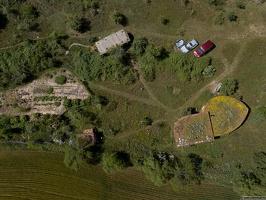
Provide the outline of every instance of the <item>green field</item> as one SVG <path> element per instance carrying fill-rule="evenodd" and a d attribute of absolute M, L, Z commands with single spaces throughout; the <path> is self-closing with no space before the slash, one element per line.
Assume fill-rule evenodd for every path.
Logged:
<path fill-rule="evenodd" d="M 61 0 L 42 1 L 30 0 L 13 0 L 0 2 L 0 19 L 8 18 L 5 28 L 0 20 L 0 57 L 3 61 L 0 65 L 0 89 L 7 89 L 20 85 L 13 84 L 12 78 L 32 75 L 17 83 L 25 84 L 48 72 L 52 74 L 59 67 L 70 70 L 81 82 L 85 83 L 90 93 L 97 98 L 82 106 L 67 107 L 68 111 L 62 115 L 62 122 L 57 116 L 47 117 L 47 122 L 41 125 L 43 117 L 38 118 L 37 122 L 23 118 L 11 118 L 12 126 L 0 127 L 0 140 L 6 140 L 14 134 L 13 140 L 25 140 L 22 136 L 24 132 L 37 138 L 49 140 L 53 131 L 59 134 L 66 132 L 80 133 L 85 129 L 95 127 L 106 136 L 102 148 L 107 152 L 125 152 L 131 154 L 132 158 L 139 158 L 147 152 L 168 153 L 182 159 L 191 153 L 197 154 L 204 160 L 202 170 L 204 177 L 200 185 L 191 185 L 187 191 L 174 192 L 169 182 L 161 187 L 155 187 L 141 172 L 139 165 L 125 169 L 114 174 L 105 174 L 101 165 L 84 165 L 79 172 L 68 169 L 63 163 L 63 155 L 52 152 L 27 150 L 15 151 L 0 148 L 0 199 L 150 199 L 203 199 L 236 199 L 245 194 L 240 184 L 241 172 L 252 171 L 257 168 L 254 153 L 266 152 L 265 139 L 266 121 L 258 122 L 251 121 L 257 108 L 266 105 L 266 72 L 265 68 L 266 42 L 265 38 L 266 4 L 256 5 L 253 1 L 219 0 L 215 1 L 205 0 L 182 1 L 170 0 L 85 0 L 81 1 Z M 190 147 L 178 148 L 174 145 L 173 124 L 190 106 L 198 111 L 215 95 L 210 92 L 215 86 L 227 78 L 236 79 L 239 83 L 235 92 L 240 96 L 250 111 L 243 125 L 232 133 L 213 142 L 201 144 Z M 152 60 L 150 64 L 154 71 L 154 81 L 143 80 L 131 63 L 132 55 L 132 45 L 126 52 L 127 63 L 122 65 L 134 74 L 135 80 L 128 85 L 119 83 L 124 74 L 110 74 L 122 63 L 116 63 L 103 73 L 94 69 L 104 67 L 100 60 L 111 61 L 117 59 L 115 53 L 100 57 L 95 51 L 88 55 L 90 48 L 78 46 L 69 47 L 73 42 L 85 45 L 93 45 L 92 38 L 100 39 L 121 29 L 128 31 L 133 39 L 145 37 L 149 43 L 161 48 L 161 57 Z M 192 76 L 191 80 L 183 81 L 180 71 L 174 71 L 170 61 L 171 55 L 179 55 L 178 60 L 192 61 L 186 66 L 199 63 L 207 57 L 211 57 L 211 65 L 217 70 L 212 77 L 205 77 L 199 80 Z M 201 44 L 210 38 L 217 46 L 203 58 L 195 59 L 192 52 L 184 55 L 174 49 L 175 41 L 181 38 L 188 41 L 194 38 Z M 89 28 L 83 33 L 72 30 L 68 19 L 72 16 L 82 17 L 89 21 Z M 88 64 L 84 61 L 85 70 L 78 73 L 75 67 L 82 64 L 73 61 L 79 51 L 83 53 L 77 60 L 91 56 L 94 60 Z M 121 12 L 127 19 L 128 23 L 124 26 L 114 23 L 110 16 L 115 11 Z M 25 20 L 25 16 L 20 15 L 29 3 L 38 11 L 34 19 Z M 84 75 L 92 68 L 100 75 L 97 80 L 86 80 Z M 33 60 L 38 67 L 40 62 L 52 66 L 43 66 L 35 71 L 35 66 L 30 65 L 33 72 L 29 73 L 26 64 Z M 143 67 L 150 56 L 145 53 L 141 56 L 134 58 Z M 265 194 L 265 183 L 256 187 L 254 194 Z M 32 20 L 37 24 L 35 31 L 25 27 Z M 228 15 L 234 13 L 238 20 L 229 22 Z M 207 2 L 226 2 L 219 6 L 211 5 Z M 243 2 L 245 9 L 238 8 L 236 2 Z M 34 56 L 46 48 L 50 49 L 46 53 Z M 161 23 L 162 18 L 168 19 L 168 24 Z M 19 2 L 17 7 L 12 7 L 12 2 Z M 58 126 L 58 130 L 51 130 L 52 125 Z M 25 64 L 24 69 L 19 71 L 21 63 Z M 36 40 L 43 44 L 36 44 L 30 40 Z M 28 55 L 28 61 L 24 61 L 24 54 Z M 107 76 L 117 76 L 115 81 Z M 106 102 L 102 103 L 97 102 L 102 98 Z M 218 25 L 216 20 L 221 20 L 222 24 Z M 7 51 L 9 56 L 2 56 Z M 46 55 L 51 62 L 46 62 Z M 9 81 L 1 83 L 4 78 Z M 16 59 L 8 60 L 16 55 Z M 97 5 L 89 4 L 96 1 Z M 3 119 L 0 124 L 6 124 Z M 28 51 L 35 47 L 34 51 Z"/>
<path fill-rule="evenodd" d="M 0 184 L 1 190 L 0 195 L 0 199 L 104 199 L 108 200 L 111 199 L 159 199 L 169 200 L 172 199 L 180 200 L 189 199 L 215 199 L 219 200 L 228 199 L 237 199 L 238 195 L 231 190 L 225 187 L 214 185 L 203 185 L 195 188 L 193 187 L 188 191 L 174 193 L 169 186 L 160 187 L 156 187 L 151 183 L 139 172 L 130 169 L 111 175 L 106 175 L 102 170 L 100 166 L 87 166 L 77 173 L 65 167 L 62 161 L 63 156 L 47 152 L 31 151 L 1 151 L 0 156 Z"/>

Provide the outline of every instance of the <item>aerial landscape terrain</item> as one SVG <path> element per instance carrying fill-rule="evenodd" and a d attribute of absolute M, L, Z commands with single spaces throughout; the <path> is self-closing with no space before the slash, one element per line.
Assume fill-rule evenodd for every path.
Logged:
<path fill-rule="evenodd" d="M 266 197 L 266 31 L 266 2 L 262 0 L 81 0 L 0 0 L 0 199 L 119 199 L 184 200 L 191 199 L 214 200 L 255 198 Z"/>

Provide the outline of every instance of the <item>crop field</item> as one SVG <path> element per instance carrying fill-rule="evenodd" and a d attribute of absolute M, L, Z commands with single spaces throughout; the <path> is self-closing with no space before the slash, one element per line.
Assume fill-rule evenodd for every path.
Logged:
<path fill-rule="evenodd" d="M 201 199 L 235 199 L 239 197 L 228 188 L 212 185 L 202 185 L 195 190 L 192 186 L 188 191 L 173 192 L 168 186 L 160 187 L 155 187 L 139 172 L 129 169 L 117 174 L 107 175 L 103 172 L 100 166 L 86 166 L 78 173 L 72 171 L 64 166 L 63 162 L 59 161 L 64 159 L 59 155 L 45 152 L 31 151 L 1 151 L 0 156 L 0 184 L 1 190 L 0 195 L 0 199 L 88 199 L 133 199 L 163 199 L 168 200 L 172 199 L 181 200 L 194 198 Z"/>

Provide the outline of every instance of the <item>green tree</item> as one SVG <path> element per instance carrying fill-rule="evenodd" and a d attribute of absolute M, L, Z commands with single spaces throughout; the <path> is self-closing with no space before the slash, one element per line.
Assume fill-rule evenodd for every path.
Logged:
<path fill-rule="evenodd" d="M 143 164 L 141 167 L 141 169 L 144 173 L 147 179 L 148 179 L 154 183 L 154 185 L 159 186 L 161 186 L 166 183 L 174 176 L 175 166 L 175 160 L 170 161 L 168 157 L 166 154 L 156 153 L 155 152 L 151 154 L 146 158 L 144 159 Z"/>
<path fill-rule="evenodd" d="M 109 153 L 105 152 L 107 153 L 103 153 L 102 160 L 103 170 L 107 173 L 113 173 L 119 171 L 123 169 L 127 166 L 127 164 L 124 160 L 119 157 L 117 153 Z"/>
<path fill-rule="evenodd" d="M 115 24 L 119 24 L 124 26 L 127 25 L 127 20 L 126 16 L 121 13 L 117 11 L 113 11 L 110 16 L 110 17 Z"/>
<path fill-rule="evenodd" d="M 21 11 L 23 18 L 30 19 L 34 19 L 38 17 L 38 12 L 37 10 L 33 5 L 29 4 L 30 5 L 26 5 L 21 8 Z"/>
<path fill-rule="evenodd" d="M 157 46 L 153 44 L 149 44 L 146 49 L 146 52 L 148 55 L 156 58 L 161 56 L 162 50 L 162 48 Z"/>
<path fill-rule="evenodd" d="M 256 174 L 261 181 L 262 186 L 263 185 L 266 185 L 266 153 L 262 151 L 258 152 L 254 153 L 254 154 L 253 158 L 256 164 L 255 174 Z"/>
<path fill-rule="evenodd" d="M 146 48 L 148 44 L 148 42 L 146 38 L 135 38 L 132 45 L 132 49 L 133 55 L 137 56 L 141 56 L 145 51 Z"/>
<path fill-rule="evenodd" d="M 65 145 L 65 149 L 64 151 L 65 155 L 64 160 L 64 164 L 68 167 L 75 170 L 76 171 L 78 171 L 83 164 L 84 162 L 84 155 L 88 156 L 90 155 L 86 153 L 82 147 L 81 149 L 78 145 L 78 141 L 77 140 L 72 138 L 72 140 L 71 138 L 72 144 L 68 145 Z"/>
<path fill-rule="evenodd" d="M 143 78 L 148 81 L 153 81 L 155 78 L 155 71 L 154 67 L 150 65 L 145 65 L 147 66 L 142 66 L 141 71 Z"/>
<path fill-rule="evenodd" d="M 225 79 L 222 81 L 222 85 L 220 91 L 220 92 L 225 95 L 230 96 L 235 94 L 237 89 L 238 89 L 238 84 L 239 84 L 237 80 L 235 79 Z"/>
<path fill-rule="evenodd" d="M 75 15 L 72 15 L 68 17 L 68 23 L 71 29 L 72 29 L 78 32 L 82 32 L 81 33 L 85 32 L 90 29 L 90 22 L 84 18 L 83 17 L 79 17 Z"/>
<path fill-rule="evenodd" d="M 244 171 L 240 173 L 242 174 L 241 175 L 239 180 L 240 186 L 240 190 L 241 188 L 242 193 L 244 193 L 244 195 L 254 195 L 254 190 L 256 186 L 261 185 L 261 180 L 257 177 L 255 173 L 251 171 Z"/>

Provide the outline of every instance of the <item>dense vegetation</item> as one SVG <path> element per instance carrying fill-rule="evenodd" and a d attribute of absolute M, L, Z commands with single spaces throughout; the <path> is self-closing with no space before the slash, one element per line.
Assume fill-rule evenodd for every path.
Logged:
<path fill-rule="evenodd" d="M 0 85 L 1 89 L 6 89 L 10 87 L 14 87 L 25 83 L 36 78 L 45 70 L 52 67 L 56 67 L 61 64 L 57 57 L 62 54 L 62 50 L 60 45 L 54 40 L 49 40 L 47 41 L 43 40 L 31 41 L 33 40 L 28 40 L 20 46 L 11 50 L 13 51 L 0 52 L 0 80 L 1 78 Z"/>

